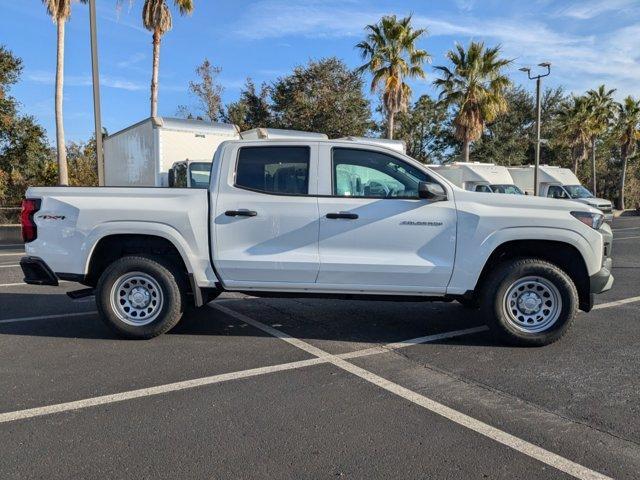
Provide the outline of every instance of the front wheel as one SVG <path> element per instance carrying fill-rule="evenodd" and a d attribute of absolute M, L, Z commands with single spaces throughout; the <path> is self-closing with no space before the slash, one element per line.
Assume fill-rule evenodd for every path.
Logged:
<path fill-rule="evenodd" d="M 182 316 L 185 304 L 180 272 L 174 266 L 160 258 L 137 256 L 127 256 L 117 260 L 107 267 L 99 279 L 96 291 L 96 302 L 102 320 L 121 337 L 137 339 L 148 339 L 165 333 L 178 323 Z"/>
<path fill-rule="evenodd" d="M 578 296 L 575 284 L 565 272 L 551 263 L 538 259 L 520 259 L 505 262 L 491 273 L 483 289 L 481 304 L 484 313 L 490 326 L 508 343 L 521 346 L 543 346 L 554 342 L 561 338 L 570 328 L 577 312 Z"/>

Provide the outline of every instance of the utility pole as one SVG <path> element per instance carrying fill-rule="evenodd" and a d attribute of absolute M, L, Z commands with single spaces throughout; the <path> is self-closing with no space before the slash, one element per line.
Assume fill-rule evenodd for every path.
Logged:
<path fill-rule="evenodd" d="M 98 57 L 97 34 L 96 11 L 96 0 L 89 0 L 90 22 L 91 53 L 94 112 L 95 135 L 96 147 L 96 157 L 98 172 L 98 180 L 99 186 L 104 186 L 104 163 L 102 139 L 101 111 L 100 102 L 100 91 L 99 78 Z"/>
<path fill-rule="evenodd" d="M 538 181 L 539 173 L 540 151 L 541 139 L 541 78 L 548 76 L 550 73 L 550 68 L 551 64 L 548 62 L 544 62 L 537 65 L 547 69 L 546 73 L 535 76 L 531 76 L 531 69 L 527 67 L 520 68 L 519 70 L 527 73 L 529 79 L 531 80 L 536 79 L 536 85 L 536 133 L 535 156 L 534 179 L 534 195 L 539 195 L 539 185 Z"/>

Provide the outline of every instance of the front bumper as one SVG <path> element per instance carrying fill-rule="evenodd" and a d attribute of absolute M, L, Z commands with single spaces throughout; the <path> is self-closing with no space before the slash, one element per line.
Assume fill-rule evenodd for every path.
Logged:
<path fill-rule="evenodd" d="M 58 286 L 59 282 L 58 278 L 48 265 L 41 258 L 33 256 L 25 256 L 20 261 L 20 266 L 24 274 L 24 282 L 28 284 L 37 285 L 47 285 Z"/>
<path fill-rule="evenodd" d="M 602 267 L 600 270 L 590 277 L 590 293 L 595 294 L 601 293 L 611 289 L 614 281 L 614 277 L 611 273 L 612 265 L 612 258 L 606 258 Z"/>
<path fill-rule="evenodd" d="M 603 225 L 599 231 L 603 237 L 603 257 L 601 269 L 590 277 L 590 293 L 593 294 L 601 293 L 611 289 L 614 279 L 611 273 L 612 269 L 612 258 L 613 234 L 609 226 Z"/>

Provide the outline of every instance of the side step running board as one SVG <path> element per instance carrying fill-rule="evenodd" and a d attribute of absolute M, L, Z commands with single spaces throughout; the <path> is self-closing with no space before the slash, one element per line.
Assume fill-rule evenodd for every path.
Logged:
<path fill-rule="evenodd" d="M 94 288 L 84 288 L 86 289 L 81 289 L 68 292 L 67 291 L 67 296 L 74 300 L 92 296 L 94 295 Z"/>

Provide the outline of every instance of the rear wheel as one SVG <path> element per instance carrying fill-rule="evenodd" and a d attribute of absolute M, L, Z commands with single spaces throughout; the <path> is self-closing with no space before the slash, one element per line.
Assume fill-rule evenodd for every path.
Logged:
<path fill-rule="evenodd" d="M 99 279 L 96 291 L 96 301 L 102 320 L 119 335 L 126 338 L 147 339 L 165 333 L 178 323 L 182 316 L 185 304 L 182 276 L 176 267 L 158 257 L 128 256 L 117 260 L 107 267 Z"/>
<path fill-rule="evenodd" d="M 488 322 L 499 335 L 510 344 L 525 346 L 543 346 L 554 342 L 561 338 L 570 328 L 577 312 L 578 296 L 575 285 L 565 272 L 551 263 L 537 259 L 520 259 L 505 262 L 491 273 L 484 286 L 481 305 Z"/>

